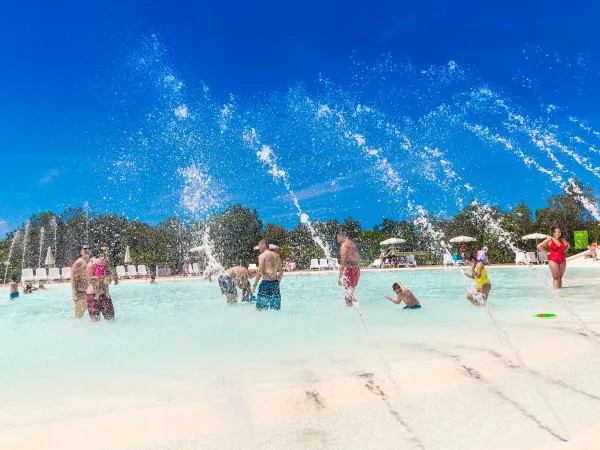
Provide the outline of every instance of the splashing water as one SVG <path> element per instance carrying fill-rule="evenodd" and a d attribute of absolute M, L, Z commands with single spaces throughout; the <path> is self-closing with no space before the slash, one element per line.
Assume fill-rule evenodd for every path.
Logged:
<path fill-rule="evenodd" d="M 42 262 L 42 253 L 44 241 L 45 229 L 46 228 L 42 227 L 41 226 L 40 231 L 39 249 L 38 256 L 38 266 L 36 267 L 41 267 Z"/>
<path fill-rule="evenodd" d="M 6 265 L 4 279 L 3 283 L 6 284 L 6 281 L 9 268 L 10 267 L 10 263 L 12 256 L 14 246 L 20 234 L 20 230 L 17 230 L 13 236 L 9 250 L 8 258 L 4 265 Z"/>
<path fill-rule="evenodd" d="M 25 225 L 24 236 L 23 240 L 22 253 L 22 262 L 21 266 L 22 271 L 24 269 L 26 253 L 27 245 L 28 241 L 28 237 L 30 225 L 30 221 L 28 220 Z"/>

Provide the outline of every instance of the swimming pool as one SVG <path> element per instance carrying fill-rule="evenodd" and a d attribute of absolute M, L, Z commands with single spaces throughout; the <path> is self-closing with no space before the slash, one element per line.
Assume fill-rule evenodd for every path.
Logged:
<path fill-rule="evenodd" d="M 0 369 L 0 444 L 1 448 L 76 448 L 90 438 L 86 432 L 89 422 L 99 432 L 88 448 L 362 448 L 411 448 L 407 438 L 411 433 L 397 419 L 407 417 L 408 426 L 426 448 L 528 448 L 560 442 L 560 438 L 592 425 L 600 413 L 600 385 L 597 381 L 599 351 L 581 332 L 543 283 L 549 284 L 548 268 L 490 268 L 492 315 L 534 373 L 523 369 L 485 312 L 465 300 L 465 287 L 469 284 L 456 269 L 363 272 L 357 293 L 368 332 L 355 309 L 346 308 L 334 273 L 285 276 L 282 286 L 282 311 L 257 312 L 250 304 L 226 305 L 217 283 L 197 280 L 187 282 L 123 283 L 111 288 L 116 311 L 116 322 L 92 324 L 87 320 L 74 321 L 69 286 L 56 286 L 9 302 L 7 289 L 0 291 L 0 340 L 3 348 Z M 595 299 L 599 284 L 595 270 L 569 269 L 561 296 L 591 329 L 600 330 Z M 396 278 L 412 290 L 424 307 L 419 311 L 405 311 L 384 299 Z M 536 382 L 565 425 L 566 434 L 532 384 Z M 554 312 L 560 316 L 552 320 L 531 317 L 540 312 Z"/>

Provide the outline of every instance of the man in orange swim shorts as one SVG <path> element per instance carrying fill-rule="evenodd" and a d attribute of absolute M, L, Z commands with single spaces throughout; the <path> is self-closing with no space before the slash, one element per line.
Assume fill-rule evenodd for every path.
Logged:
<path fill-rule="evenodd" d="M 360 276 L 359 259 L 358 250 L 355 243 L 347 237 L 343 231 L 340 231 L 337 236 L 337 241 L 341 244 L 340 253 L 340 268 L 338 284 L 343 287 L 345 295 L 346 306 L 352 307 L 354 301 L 355 303 L 354 290 L 358 283 Z"/>

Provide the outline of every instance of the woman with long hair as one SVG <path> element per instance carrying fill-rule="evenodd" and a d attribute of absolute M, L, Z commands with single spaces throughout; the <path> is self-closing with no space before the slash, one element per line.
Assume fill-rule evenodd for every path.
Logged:
<path fill-rule="evenodd" d="M 553 279 L 554 288 L 559 290 L 562 286 L 562 280 L 566 267 L 566 258 L 565 254 L 571 245 L 562 236 L 561 229 L 557 226 L 553 226 L 551 229 L 551 237 L 547 238 L 537 246 L 539 251 L 545 251 L 547 245 L 549 250 L 548 257 L 548 263 Z"/>

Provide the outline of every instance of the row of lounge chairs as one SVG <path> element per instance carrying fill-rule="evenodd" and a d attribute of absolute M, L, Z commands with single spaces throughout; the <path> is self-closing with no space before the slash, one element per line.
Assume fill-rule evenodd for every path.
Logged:
<path fill-rule="evenodd" d="M 338 259 L 336 258 L 326 259 L 328 258 L 323 258 L 319 259 L 311 259 L 311 261 L 309 269 L 310 271 L 315 270 L 332 270 L 339 269 Z"/>
<path fill-rule="evenodd" d="M 379 259 L 374 260 L 370 267 L 375 268 L 398 267 L 417 267 L 416 260 L 414 255 L 407 255 L 403 263 L 402 260 L 398 260 L 391 262 L 383 261 Z"/>
<path fill-rule="evenodd" d="M 515 256 L 515 264 L 519 265 L 520 264 L 548 264 L 548 256 L 546 252 L 539 251 L 537 256 L 535 252 L 517 252 Z"/>
<path fill-rule="evenodd" d="M 148 274 L 146 266 L 141 264 L 136 267 L 135 265 L 126 265 L 128 266 L 119 265 L 115 267 L 116 272 L 119 279 L 126 279 L 131 278 L 146 277 Z"/>
<path fill-rule="evenodd" d="M 61 281 L 65 281 L 70 280 L 71 276 L 71 267 L 63 267 L 62 269 L 56 268 L 50 268 L 47 272 L 46 268 L 36 268 L 34 274 L 34 269 L 30 268 L 26 268 L 22 270 L 21 278 L 21 282 L 42 282 Z"/>

